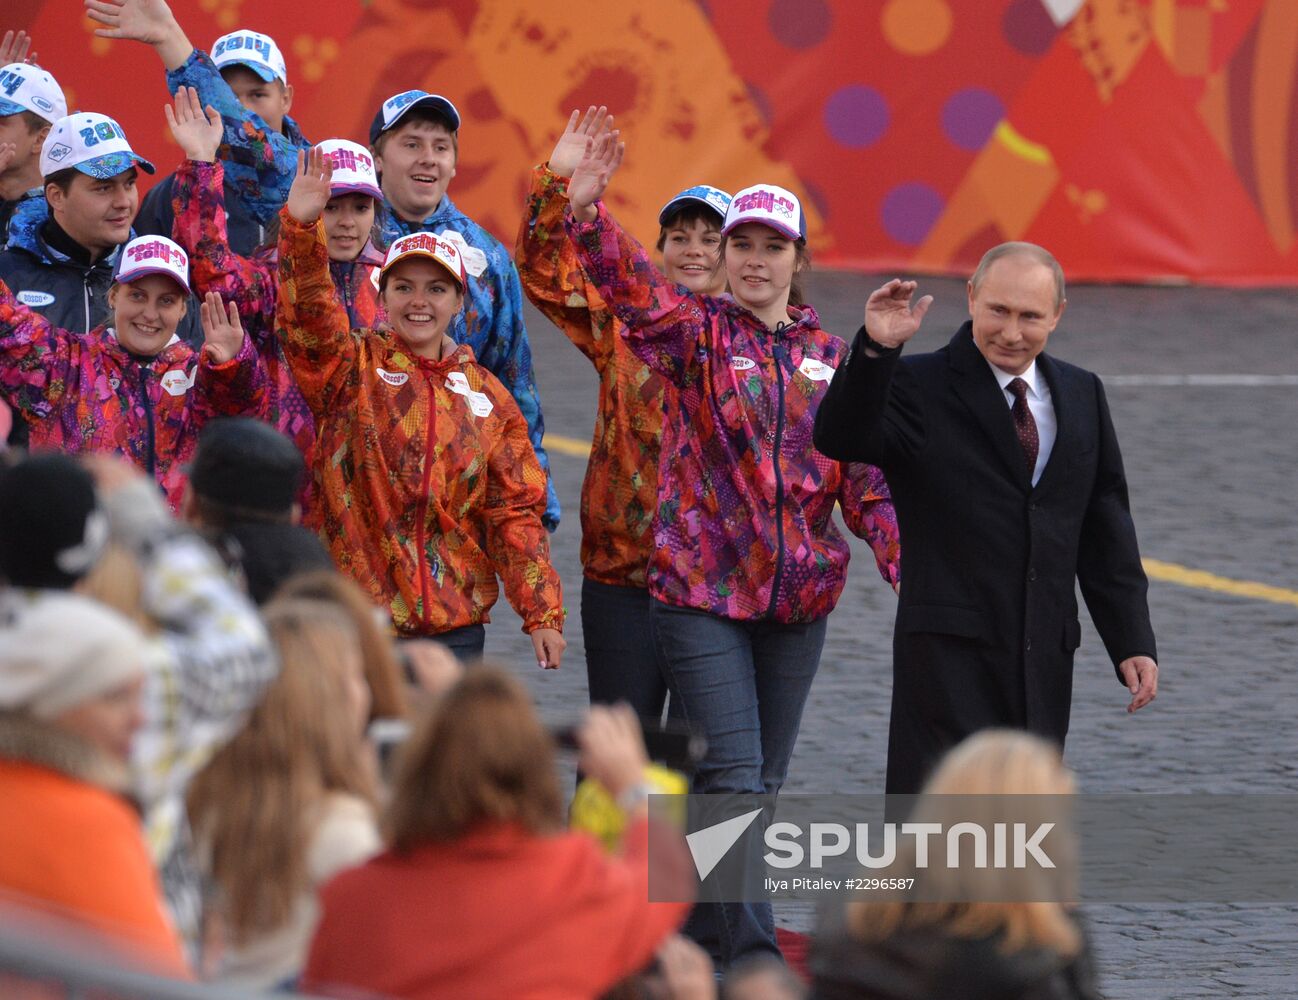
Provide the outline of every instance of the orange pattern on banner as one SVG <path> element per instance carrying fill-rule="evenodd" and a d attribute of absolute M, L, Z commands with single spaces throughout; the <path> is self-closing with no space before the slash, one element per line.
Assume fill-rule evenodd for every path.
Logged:
<path fill-rule="evenodd" d="M 628 158 L 609 198 L 633 232 L 652 241 L 657 208 L 676 190 L 703 181 L 733 190 L 761 180 L 788 186 L 802 196 L 818 263 L 871 270 L 967 273 L 987 246 L 1004 239 L 1032 238 L 1055 250 L 1072 278 L 1099 279 L 1183 278 L 1217 283 L 1298 283 L 1298 7 L 1296 0 L 874 0 L 661 0 L 637 5 L 575 0 L 562 5 L 524 0 L 311 0 L 309 21 L 298 4 L 215 0 L 171 0 L 177 17 L 200 46 L 241 24 L 273 35 L 285 53 L 296 92 L 292 113 L 311 137 L 366 139 L 374 111 L 392 92 L 418 87 L 449 96 L 464 113 L 461 153 L 450 197 L 508 244 L 517 229 L 531 166 L 543 160 L 572 107 L 607 102 L 627 135 Z M 32 30 L 42 59 L 77 103 L 121 120 L 137 149 L 170 170 L 177 151 L 164 135 L 162 71 L 142 46 L 96 39 L 75 0 L 9 0 L 3 26 Z"/>

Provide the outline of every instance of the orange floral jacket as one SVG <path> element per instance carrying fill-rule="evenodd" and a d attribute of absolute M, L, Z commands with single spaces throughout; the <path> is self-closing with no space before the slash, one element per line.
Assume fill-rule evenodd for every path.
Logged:
<path fill-rule="evenodd" d="M 525 294 L 593 363 L 599 375 L 599 398 L 591 451 L 581 495 L 581 560 L 585 576 L 595 581 L 616 586 L 647 587 L 647 566 L 654 552 L 653 519 L 657 504 L 659 450 L 664 418 L 666 382 L 635 355 L 622 336 L 622 325 L 584 272 L 563 226 L 567 207 L 566 180 L 540 164 L 533 172 L 527 212 L 516 241 L 515 260 Z"/>
<path fill-rule="evenodd" d="M 563 627 L 561 584 L 550 562 L 547 532 L 542 525 L 547 482 L 529 440 L 526 423 L 512 397 L 464 344 L 438 362 L 418 358 L 392 334 L 350 329 L 347 314 L 333 289 L 322 225 L 302 226 L 285 211 L 281 213 L 277 321 L 287 360 L 316 421 L 318 438 L 313 473 L 322 535 L 336 563 L 387 608 L 400 635 L 427 636 L 486 621 L 499 594 L 497 572 L 527 631 Z"/>

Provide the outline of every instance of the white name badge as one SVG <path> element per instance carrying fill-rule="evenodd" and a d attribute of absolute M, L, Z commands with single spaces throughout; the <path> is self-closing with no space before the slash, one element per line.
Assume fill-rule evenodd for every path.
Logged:
<path fill-rule="evenodd" d="M 51 294 L 35 290 L 21 290 L 16 295 L 16 299 L 21 303 L 31 308 L 40 308 L 53 304 L 55 300 L 55 296 Z"/>
<path fill-rule="evenodd" d="M 458 394 L 467 395 L 472 391 L 465 375 L 461 372 L 451 372 L 447 376 L 445 385 L 447 389 Z"/>
<path fill-rule="evenodd" d="M 745 371 L 754 369 L 758 366 L 755 360 L 742 356 L 732 357 L 731 364 L 733 369 L 737 371 Z"/>
<path fill-rule="evenodd" d="M 469 245 L 461 234 L 457 231 L 449 229 L 435 235 L 440 239 L 444 239 L 454 244 L 459 251 L 467 273 L 475 278 L 481 276 L 487 270 L 488 260 L 485 252 Z"/>
<path fill-rule="evenodd" d="M 187 375 L 183 370 L 177 369 L 170 370 L 161 377 L 160 383 L 165 392 L 173 396 L 183 396 L 195 383 L 197 368 Z"/>
<path fill-rule="evenodd" d="M 493 409 L 493 405 L 489 398 L 482 392 L 470 391 L 466 396 L 470 408 L 474 415 L 480 417 L 485 417 L 491 413 Z"/>
<path fill-rule="evenodd" d="M 375 368 L 380 377 L 387 383 L 393 386 L 400 386 L 406 383 L 409 379 L 409 374 L 404 372 L 390 372 L 380 367 Z"/>
<path fill-rule="evenodd" d="M 832 380 L 836 369 L 817 360 L 810 358 L 805 358 L 797 370 L 809 379 L 828 382 Z"/>

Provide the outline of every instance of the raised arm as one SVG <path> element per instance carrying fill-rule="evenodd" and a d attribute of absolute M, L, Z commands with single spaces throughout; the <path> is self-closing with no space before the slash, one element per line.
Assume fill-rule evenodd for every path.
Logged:
<path fill-rule="evenodd" d="M 525 422 L 512 400 L 488 383 L 482 388 L 494 396 L 493 403 L 500 416 L 499 438 L 487 457 L 488 475 L 487 499 L 483 514 L 488 549 L 509 601 L 523 620 L 524 631 L 533 636 L 540 666 L 558 667 L 563 644 L 560 634 L 565 619 L 560 581 L 550 559 L 548 536 L 540 520 L 544 509 L 546 477 L 530 446 Z M 550 650 L 539 647 L 537 633 L 542 631 L 555 633 L 538 639 L 550 639 Z"/>
<path fill-rule="evenodd" d="M 899 587 L 901 570 L 900 559 L 901 553 L 898 526 L 887 483 L 882 471 L 875 466 L 862 463 L 843 464 L 839 501 L 846 526 L 853 534 L 870 544 L 880 575 L 895 591 Z"/>
<path fill-rule="evenodd" d="M 886 467 L 908 461 L 925 443 L 925 423 L 923 407 L 904 366 L 898 365 L 901 347 L 917 332 L 933 297 L 925 296 L 912 304 L 917 283 L 893 279 L 872 293 L 866 305 L 865 323 L 857 333 L 848 356 L 838 367 L 816 415 L 813 440 L 816 448 L 828 457 L 847 462 L 872 462 Z"/>
<path fill-rule="evenodd" d="M 213 292 L 237 304 L 247 333 L 261 349 L 273 339 L 276 291 L 274 269 L 270 264 L 238 255 L 230 246 L 226 221 L 223 166 L 216 158 L 224 128 L 213 108 L 203 109 L 195 89 L 182 87 L 175 96 L 175 108 L 164 107 L 171 132 L 187 157 L 174 176 L 172 196 L 174 215 L 172 238 L 190 253 L 192 279 L 198 296 Z"/>
<path fill-rule="evenodd" d="M 584 273 L 563 223 L 568 208 L 567 183 L 585 152 L 587 137 L 599 137 L 611 129 L 613 119 L 604 107 L 589 107 L 584 116 L 574 110 L 547 163 L 534 167 L 525 215 L 517 237 L 514 256 L 523 290 L 533 304 L 600 368 L 612 352 L 613 316 Z"/>
<path fill-rule="evenodd" d="M 83 342 L 68 332 L 54 326 L 45 318 L 18 301 L 4 282 L 0 279 L 0 391 L 7 402 L 31 423 L 48 417 L 61 400 L 72 378 Z"/>
<path fill-rule="evenodd" d="M 298 173 L 281 216 L 276 323 L 292 373 L 314 415 L 319 420 L 338 400 L 356 361 L 357 343 L 350 330 L 348 315 L 335 292 L 329 268 L 329 258 L 320 216 L 329 197 L 333 163 L 316 148 L 300 154 Z"/>
<path fill-rule="evenodd" d="M 613 133 L 588 142 L 587 150 L 568 185 L 570 210 L 565 225 L 578 259 L 599 294 L 625 324 L 623 335 L 632 349 L 646 364 L 679 385 L 692 361 L 698 342 L 707 330 L 703 301 L 664 278 L 643 248 L 615 222 L 600 199 L 623 158 L 624 146 Z"/>
<path fill-rule="evenodd" d="M 164 0 L 84 0 L 90 18 L 107 27 L 96 29 L 97 36 L 140 41 L 153 47 L 166 67 L 168 88 L 173 94 L 182 86 L 195 87 L 204 106 L 214 106 L 222 121 L 224 130 L 221 158 L 226 161 L 228 174 L 250 214 L 262 225 L 270 220 L 284 203 L 293 177 L 297 150 L 305 145 L 300 136 L 291 137 L 273 130 L 259 115 L 244 108 L 207 54 L 194 48 Z"/>
<path fill-rule="evenodd" d="M 195 420 L 200 425 L 215 416 L 247 416 L 261 418 L 266 415 L 269 386 L 269 377 L 260 355 L 252 341 L 243 331 L 236 303 L 226 305 L 218 294 L 209 291 L 200 309 L 205 341 L 196 378 L 196 397 Z"/>

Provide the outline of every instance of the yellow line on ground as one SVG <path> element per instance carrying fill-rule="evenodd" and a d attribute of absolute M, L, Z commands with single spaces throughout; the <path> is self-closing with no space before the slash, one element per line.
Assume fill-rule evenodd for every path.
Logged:
<path fill-rule="evenodd" d="M 1283 604 L 1298 606 L 1298 591 L 1254 581 L 1237 580 L 1173 563 L 1148 558 L 1143 560 L 1145 571 L 1151 579 L 1196 589 Z M 547 433 L 544 438 L 546 450 L 578 457 L 589 457 L 590 445 L 586 442 L 565 436 Z"/>
<path fill-rule="evenodd" d="M 1192 588 L 1282 604 L 1298 606 L 1298 591 L 1259 582 L 1232 579 L 1177 564 L 1151 559 L 1143 559 L 1143 565 L 1150 578 Z"/>
<path fill-rule="evenodd" d="M 547 433 L 543 439 L 545 450 L 578 457 L 588 457 L 590 452 L 590 443 L 579 440 L 555 434 Z"/>

